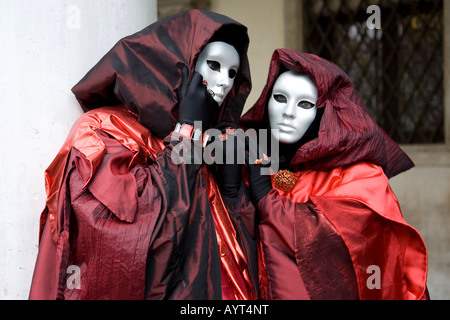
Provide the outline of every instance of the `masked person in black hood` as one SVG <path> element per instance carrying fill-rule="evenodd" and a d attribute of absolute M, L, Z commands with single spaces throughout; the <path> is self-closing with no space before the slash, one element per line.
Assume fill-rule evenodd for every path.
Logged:
<path fill-rule="evenodd" d="M 245 201 L 231 210 L 223 202 L 214 176 L 205 165 L 185 162 L 177 164 L 171 161 L 173 150 L 181 140 L 193 144 L 201 143 L 201 131 L 225 122 L 236 124 L 251 88 L 250 74 L 247 56 L 248 40 L 246 27 L 223 15 L 196 10 L 191 10 L 161 20 L 136 33 L 119 41 L 85 76 L 72 90 L 86 113 L 74 125 L 63 147 L 45 173 L 47 197 L 46 207 L 41 215 L 40 246 L 29 299 L 252 299 L 258 296 L 256 256 L 253 234 L 253 206 Z M 73 275 L 67 270 L 80 270 Z M 194 126 L 200 122 L 202 128 Z"/>

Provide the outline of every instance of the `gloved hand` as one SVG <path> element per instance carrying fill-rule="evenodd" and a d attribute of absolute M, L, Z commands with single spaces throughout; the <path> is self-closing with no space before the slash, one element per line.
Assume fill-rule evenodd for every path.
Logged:
<path fill-rule="evenodd" d="M 193 125 L 195 121 L 201 121 L 203 130 L 210 128 L 213 117 L 219 112 L 219 105 L 208 92 L 206 86 L 202 83 L 203 79 L 202 74 L 195 72 L 188 86 L 186 94 L 181 100 L 179 106 L 178 122 L 182 124 L 187 123 Z"/>
<path fill-rule="evenodd" d="M 271 176 L 268 174 L 262 174 L 261 169 L 270 167 L 270 160 L 264 155 L 260 158 L 254 159 L 255 156 L 262 155 L 260 151 L 256 141 L 250 137 L 247 137 L 246 142 L 246 147 L 249 152 L 250 153 L 246 153 L 246 163 L 248 170 L 249 187 L 253 202 L 256 207 L 261 199 L 268 193 L 272 190 Z"/>
<path fill-rule="evenodd" d="M 238 152 L 244 153 L 245 149 L 245 142 L 238 140 L 238 136 L 234 134 L 230 134 L 231 131 L 238 129 L 236 124 L 229 122 L 222 122 L 214 128 L 218 129 L 222 134 L 223 139 L 221 143 L 223 155 L 222 164 L 217 164 L 216 175 L 217 181 L 223 197 L 234 206 L 237 204 L 237 199 L 242 181 L 242 175 L 241 173 L 243 165 L 242 161 L 238 164 Z M 227 157 L 233 156 L 232 163 L 227 163 Z M 214 137 L 214 139 L 219 139 L 219 137 Z"/>

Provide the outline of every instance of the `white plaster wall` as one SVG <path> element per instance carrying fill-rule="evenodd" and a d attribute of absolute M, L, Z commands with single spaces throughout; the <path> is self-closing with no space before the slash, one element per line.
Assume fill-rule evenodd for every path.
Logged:
<path fill-rule="evenodd" d="M 39 217 L 45 203 L 44 172 L 61 147 L 73 123 L 82 111 L 70 90 L 103 55 L 121 38 L 140 30 L 157 19 L 156 0 L 1 0 L 0 5 L 0 288 L 0 299 L 27 299 L 38 248 L 38 231 Z"/>

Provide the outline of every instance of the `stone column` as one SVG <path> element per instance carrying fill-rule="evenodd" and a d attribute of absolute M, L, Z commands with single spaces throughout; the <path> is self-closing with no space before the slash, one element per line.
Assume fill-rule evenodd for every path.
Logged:
<path fill-rule="evenodd" d="M 138 31 L 155 21 L 157 14 L 157 0 L 45 0 L 41 1 L 27 0 L 2 0 L 0 11 L 0 209 L 0 299 L 27 299 L 38 248 L 38 230 L 39 216 L 45 205 L 44 172 L 61 147 L 71 127 L 82 111 L 70 90 L 105 53 L 121 38 Z"/>

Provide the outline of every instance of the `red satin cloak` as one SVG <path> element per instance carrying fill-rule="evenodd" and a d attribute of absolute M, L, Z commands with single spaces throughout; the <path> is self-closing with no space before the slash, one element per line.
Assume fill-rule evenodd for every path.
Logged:
<path fill-rule="evenodd" d="M 263 257 L 262 272 L 263 296 L 269 299 L 421 299 L 426 298 L 427 254 L 426 247 L 419 233 L 403 219 L 397 200 L 389 186 L 387 177 L 379 166 L 365 162 L 361 162 L 351 166 L 325 171 L 311 170 L 296 172 L 298 179 L 294 189 L 289 192 L 283 192 L 275 188 L 259 204 L 262 219 L 260 227 Z M 379 289 L 373 287 L 373 266 L 379 269 L 380 280 Z M 351 281 L 350 277 L 356 277 L 356 283 Z M 352 292 L 354 284 L 358 292 Z"/>
<path fill-rule="evenodd" d="M 230 299 L 254 299 L 257 295 L 249 272 L 248 257 L 244 249 L 245 243 L 237 241 L 237 229 L 240 225 L 232 221 L 222 200 L 214 178 L 205 167 L 192 175 L 182 164 L 167 175 L 165 165 L 176 167 L 167 160 L 170 149 L 165 148 L 162 139 L 153 137 L 148 130 L 137 122 L 134 114 L 124 108 L 115 106 L 96 109 L 83 115 L 74 126 L 60 152 L 46 172 L 47 204 L 41 218 L 40 248 L 29 299 L 141 299 L 147 296 L 151 298 L 217 298 L 222 297 Z M 177 248 L 167 248 L 161 240 L 176 236 L 170 229 L 174 226 L 161 217 L 167 207 L 173 207 L 172 212 L 188 212 L 176 219 L 194 219 L 206 228 L 191 236 L 198 240 L 189 250 L 200 250 L 207 261 L 190 260 L 185 263 L 190 271 L 183 281 L 200 284 L 201 290 L 175 290 L 169 295 L 168 283 L 161 282 L 148 284 L 147 255 L 154 255 L 158 263 L 163 259 L 172 259 Z M 66 283 L 71 274 L 67 270 L 70 265 L 79 266 L 81 273 L 81 289 L 73 289 Z M 190 205 L 191 188 L 182 184 L 186 181 L 198 181 L 200 185 L 196 184 L 193 200 L 195 204 Z M 175 174 L 180 190 L 176 197 L 168 179 Z M 159 264 L 153 279 L 162 273 L 176 272 L 165 266 Z M 190 207 L 199 207 L 200 217 Z M 192 230 L 187 223 L 179 228 Z M 215 268 L 215 256 L 220 264 L 220 268 Z M 187 240 L 178 239 L 180 247 Z M 220 287 L 220 274 L 222 274 L 222 291 Z M 204 270 L 200 265 L 211 269 Z"/>
<path fill-rule="evenodd" d="M 282 151 L 290 147 L 289 165 L 299 179 L 290 194 L 272 189 L 259 204 L 261 214 L 260 237 L 260 276 L 261 296 L 270 299 L 426 299 L 427 253 L 424 242 L 418 232 L 403 219 L 397 200 L 389 186 L 388 179 L 411 168 L 414 164 L 395 142 L 376 124 L 345 72 L 333 63 L 315 55 L 287 49 L 277 49 L 273 54 L 266 84 L 258 100 L 241 118 L 240 125 L 244 128 L 268 128 L 267 103 L 270 97 L 273 85 L 280 73 L 289 70 L 305 74 L 311 79 L 318 89 L 318 99 L 316 105 L 322 114 L 316 132 L 297 145 L 284 145 Z"/>
<path fill-rule="evenodd" d="M 158 192 L 152 191 L 147 198 L 139 197 L 134 173 L 129 170 L 138 162 L 144 163 L 151 157 L 155 160 L 153 153 L 162 149 L 161 141 L 153 139 L 142 126 L 135 126 L 136 120 L 130 112 L 123 108 L 105 108 L 83 115 L 74 125 L 62 148 L 45 173 L 47 197 L 46 206 L 41 215 L 39 252 L 30 293 L 30 299 L 69 299 L 73 298 L 90 299 L 135 299 L 144 297 L 145 269 L 146 253 L 162 200 Z M 81 273 L 81 289 L 68 289 L 66 281 L 69 275 L 66 270 L 71 264 L 79 266 Z M 75 246 L 77 234 L 74 230 L 91 236 L 90 242 L 82 241 L 83 245 L 91 256 L 74 258 L 72 252 L 84 253 Z M 109 154 L 98 130 L 104 134 L 109 134 L 118 138 L 112 149 L 121 155 L 114 158 L 114 151 Z M 109 260 L 114 265 L 122 264 L 122 269 L 111 268 L 99 271 L 98 262 L 103 263 Z M 116 241 L 135 244 L 121 251 Z M 138 210 L 139 206 L 156 207 L 153 213 L 148 210 Z M 131 278 L 122 274 L 124 269 L 136 275 Z M 83 211 L 79 208 L 72 208 L 73 204 L 86 206 Z M 102 192 L 102 185 L 115 187 Z M 83 195 L 83 188 L 86 193 L 90 192 L 98 197 Z M 82 214 L 75 218 L 74 210 Z M 114 257 L 121 257 L 116 262 Z M 96 208 L 102 209 L 96 213 Z M 101 166 L 102 161 L 107 165 Z M 82 228 L 95 228 L 91 230 Z"/>

